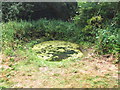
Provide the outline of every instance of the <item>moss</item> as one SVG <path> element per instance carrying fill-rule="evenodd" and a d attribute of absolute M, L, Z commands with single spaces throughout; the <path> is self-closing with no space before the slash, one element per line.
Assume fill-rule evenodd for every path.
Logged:
<path fill-rule="evenodd" d="M 60 41 L 54 40 L 56 41 L 47 41 L 34 45 L 34 47 L 32 49 L 36 52 L 38 57 L 45 60 L 54 61 L 60 61 L 64 59 L 71 59 L 78 58 L 84 55 L 83 54 L 78 48 L 79 48 L 79 45 L 77 44 L 65 41 Z"/>

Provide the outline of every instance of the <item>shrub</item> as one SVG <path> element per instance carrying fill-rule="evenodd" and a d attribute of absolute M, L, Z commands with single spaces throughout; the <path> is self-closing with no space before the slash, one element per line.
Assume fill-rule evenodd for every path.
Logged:
<path fill-rule="evenodd" d="M 90 23 L 93 21 L 97 18 L 99 18 L 99 20 L 94 22 L 96 23 L 100 21 L 101 23 L 101 17 L 95 16 L 97 17 L 92 17 L 92 18 L 88 20 L 88 25 L 82 29 L 78 27 L 73 23 L 60 21 L 61 20 L 51 20 L 41 19 L 37 21 L 10 21 L 6 23 L 2 23 L 2 32 L 3 48 L 8 48 L 8 47 L 12 48 L 8 50 L 14 49 L 12 50 L 14 50 L 17 48 L 21 48 L 22 50 L 22 46 L 19 46 L 27 43 L 25 42 L 32 42 L 30 46 L 31 46 L 36 43 L 43 41 L 50 40 L 63 40 L 68 41 L 75 42 L 79 44 L 82 42 L 89 43 L 96 43 L 97 51 L 101 54 L 112 53 L 114 54 L 119 52 L 119 44 L 120 46 L 118 39 L 118 34 L 119 28 L 117 28 L 110 26 L 109 25 L 103 28 L 96 28 L 98 27 L 94 26 L 94 23 Z M 9 53 L 6 49 L 6 53 L 8 53 L 9 55 Z"/>
<path fill-rule="evenodd" d="M 22 19 L 27 18 L 25 19 L 30 19 L 31 15 L 33 12 L 32 8 L 34 5 L 28 2 L 28 3 L 14 2 L 2 2 L 2 20 L 5 21 L 14 20 L 18 19 Z"/>
<path fill-rule="evenodd" d="M 48 19 L 59 19 L 67 21 L 69 19 L 70 19 L 71 16 L 74 16 L 75 10 L 77 6 L 77 2 L 72 3 L 70 2 L 2 2 L 2 17 L 3 21 L 16 20 L 16 19 L 18 20 L 22 19 L 23 20 L 38 20 L 38 19 L 46 17 Z"/>
<path fill-rule="evenodd" d="M 16 22 L 18 21 L 11 21 L 7 23 L 3 23 L 2 26 L 2 35 L 3 43 L 7 43 L 14 42 L 14 40 L 20 39 L 18 40 L 23 40 L 25 34 L 29 32 L 29 31 L 32 26 L 32 24 L 28 22 L 24 21 Z"/>
<path fill-rule="evenodd" d="M 92 2 L 94 3 L 88 2 L 78 2 L 78 8 L 76 14 L 73 18 L 73 20 L 77 25 L 81 27 L 85 27 L 86 24 L 87 26 L 87 20 L 93 17 L 97 16 L 101 16 L 104 20 L 104 22 L 106 22 L 110 21 L 114 19 L 118 19 L 116 25 L 118 25 L 119 21 L 118 17 L 119 19 L 119 8 L 120 4 L 119 6 L 120 3 L 116 2 L 113 3 L 109 2 L 101 2 L 103 3 L 97 2 Z"/>
<path fill-rule="evenodd" d="M 119 28 L 107 27 L 109 28 L 103 29 L 99 29 L 98 32 L 97 36 L 96 39 L 97 37 L 97 42 L 96 43 L 97 49 L 100 54 L 106 54 L 107 53 L 108 54 L 113 53 L 114 54 L 119 53 L 120 49 L 119 44 L 120 46 L 119 40 L 118 42 L 119 37 L 118 34 L 118 30 L 120 30 Z"/>
<path fill-rule="evenodd" d="M 87 25 L 83 28 L 80 30 L 83 40 L 83 41 L 87 41 L 93 43 L 95 42 L 96 38 L 95 39 L 96 35 L 96 33 L 99 31 L 96 29 L 101 28 L 103 27 L 101 27 L 102 25 L 102 17 L 100 16 L 96 16 L 94 17 L 93 17 L 87 20 Z"/>
<path fill-rule="evenodd" d="M 18 21 L 10 21 L 6 23 L 2 23 L 2 35 L 3 43 L 4 47 L 6 45 L 12 47 L 14 47 L 18 42 L 18 44 L 24 41 L 28 41 L 27 42 L 31 40 L 37 39 L 43 37 L 44 37 L 54 40 L 52 39 L 57 40 L 72 40 L 72 38 L 78 36 L 76 35 L 80 33 L 77 33 L 78 29 L 75 25 L 74 23 L 65 22 L 58 20 L 51 20 L 41 19 L 37 21 L 22 21 L 24 20 Z"/>

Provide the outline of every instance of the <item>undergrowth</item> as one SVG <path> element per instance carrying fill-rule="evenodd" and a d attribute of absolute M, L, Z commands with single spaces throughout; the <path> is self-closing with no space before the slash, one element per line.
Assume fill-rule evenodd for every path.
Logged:
<path fill-rule="evenodd" d="M 11 68 L 1 70 L 0 72 L 4 74 L 8 79 L 4 78 L 1 80 L 0 81 L 3 84 L 1 88 L 10 87 L 15 83 L 9 81 L 9 77 L 12 75 L 7 75 L 11 72 L 22 70 L 23 71 L 30 71 L 31 66 L 37 70 L 41 67 L 63 68 L 67 68 L 66 69 L 70 67 L 71 63 L 76 62 L 81 60 L 83 58 L 80 58 L 76 60 L 65 60 L 57 62 L 53 62 L 42 60 L 39 58 L 35 56 L 37 56 L 35 52 L 32 49 L 32 47 L 36 44 L 46 41 L 57 40 L 67 41 L 76 43 L 80 45 L 81 49 L 87 49 L 92 47 L 100 54 L 113 54 L 117 56 L 115 57 L 118 57 L 119 51 L 118 34 L 119 28 L 112 28 L 100 29 L 96 29 L 96 35 L 94 32 L 93 35 L 87 30 L 89 30 L 89 27 L 81 28 L 81 29 L 71 22 L 66 22 L 55 20 L 51 20 L 41 19 L 37 21 L 11 21 L 4 23 L 2 23 L 2 53 L 9 57 L 9 64 L 6 64 L 7 61 L 2 60 L 4 61 L 2 62 L 10 67 Z M 108 87 L 109 86 L 108 83 L 106 84 L 107 81 L 94 82 L 90 81 L 92 80 L 92 77 L 90 75 L 90 80 L 87 80 L 87 82 L 90 82 L 92 88 L 95 84 L 97 88 L 98 87 L 103 86 L 101 85 L 105 84 L 104 87 Z M 68 83 L 69 80 L 66 76 L 66 81 L 61 81 L 61 83 Z M 76 73 L 78 71 L 74 70 L 72 72 Z M 59 76 L 59 74 L 55 74 L 55 76 Z M 76 77 L 80 77 L 79 75 Z M 87 32 L 88 31 L 88 34 L 86 34 Z M 75 77 L 74 77 L 75 79 L 77 78 Z M 12 61 L 12 65 L 11 63 Z"/>
<path fill-rule="evenodd" d="M 91 44 L 92 47 L 93 45 L 96 46 L 96 51 L 100 53 L 98 54 L 112 54 L 117 55 L 119 52 L 119 40 L 118 42 L 119 37 L 118 33 L 120 29 L 118 28 L 110 27 L 106 27 L 102 29 L 98 28 L 94 29 L 96 28 L 90 24 L 85 27 L 86 28 L 81 28 L 77 27 L 74 23 L 70 22 L 65 22 L 58 20 L 51 20 L 41 19 L 37 21 L 22 21 L 24 20 L 16 21 L 10 21 L 6 23 L 2 23 L 2 48 L 5 53 L 9 55 L 11 54 L 15 54 L 12 52 L 16 50 L 19 48 L 19 49 L 23 49 L 25 44 L 29 45 L 25 47 L 29 48 L 27 47 L 29 46 L 33 46 L 33 45 L 44 41 L 55 40 L 61 40 L 73 42 L 79 44 L 85 48 L 87 46 L 88 48 Z M 88 24 L 90 22 L 89 20 Z M 92 20 L 91 18 L 90 20 Z"/>

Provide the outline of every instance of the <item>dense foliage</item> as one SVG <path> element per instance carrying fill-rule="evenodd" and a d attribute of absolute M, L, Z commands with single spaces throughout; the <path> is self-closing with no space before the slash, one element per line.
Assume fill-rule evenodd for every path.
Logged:
<path fill-rule="evenodd" d="M 120 32 L 120 4 L 119 2 L 109 3 L 104 2 L 100 3 L 80 3 L 82 2 L 78 3 L 78 7 L 77 14 L 73 19 L 75 23 L 78 27 L 82 27 L 82 35 L 87 37 L 83 39 L 86 40 L 86 41 L 96 43 L 97 49 L 100 54 L 113 53 L 118 53 L 120 51 L 119 47 L 120 43 L 119 43 L 120 41 L 118 41 Z"/>
<path fill-rule="evenodd" d="M 2 10 L 3 16 L 2 14 L 3 18 L 2 16 L 3 21 L 14 20 L 18 19 L 17 20 L 23 19 L 21 20 L 37 20 L 41 18 L 53 19 L 57 19 L 66 20 L 68 19 L 75 14 L 75 10 L 77 7 L 77 3 L 73 3 L 67 2 L 63 3 L 59 2 L 48 2 L 50 3 L 42 2 L 36 2 L 38 3 L 32 2 L 3 2 L 2 5 Z"/>
<path fill-rule="evenodd" d="M 28 42 L 28 41 L 37 39 L 45 37 L 46 39 L 51 40 L 61 40 L 72 41 L 76 41 L 78 37 L 79 38 L 80 38 L 79 33 L 80 33 L 79 28 L 75 27 L 75 24 L 61 21 L 53 20 L 39 19 L 41 20 L 28 22 L 26 21 L 19 21 L 21 22 L 13 21 L 5 23 L 3 23 L 3 35 L 2 33 L 3 37 L 2 35 L 3 42 L 3 46 L 7 45 L 8 46 L 10 45 L 12 48 L 11 44 L 14 45 L 11 43 L 18 41 L 18 42 L 23 41 Z"/>
<path fill-rule="evenodd" d="M 0 42 L 0 45 L 2 45 L 2 53 L 0 53 L 0 88 L 26 88 L 26 87 L 30 88 L 47 87 L 52 88 L 50 87 L 61 88 L 62 87 L 69 88 L 116 88 L 119 86 L 118 81 L 118 75 L 119 73 L 117 65 L 120 59 L 120 2 L 108 3 L 102 2 L 95 2 L 91 3 L 89 2 L 67 3 L 38 3 L 30 2 L 32 3 L 9 2 L 3 2 L 2 5 L 2 13 L 0 10 L 0 18 L 2 16 L 1 24 L 0 22 L 1 28 L 0 39 L 2 39 L 2 42 Z M 38 84 L 35 83 L 38 82 Z"/>
<path fill-rule="evenodd" d="M 3 22 L 3 32 L 2 30 L 3 36 L 3 47 L 8 48 L 8 47 L 12 47 L 12 49 L 19 46 L 18 42 L 19 43 L 24 43 L 29 42 L 32 40 L 36 40 L 39 38 L 44 38 L 43 41 L 48 40 L 62 40 L 74 42 L 81 44 L 86 43 L 94 45 L 96 50 L 99 54 L 113 54 L 117 56 L 119 55 L 120 47 L 119 48 L 120 44 L 119 38 L 120 30 L 120 3 L 100 3 L 96 2 L 92 3 L 84 3 L 78 2 L 78 7 L 75 15 L 74 13 L 76 5 L 75 3 L 68 3 L 62 3 L 64 4 L 56 3 L 58 4 L 52 3 L 3 3 L 3 20 L 8 21 L 10 22 Z M 37 10 L 49 11 L 50 12 L 49 17 L 46 19 L 39 19 L 42 18 L 44 17 L 39 17 L 37 16 L 41 15 Z M 60 7 L 58 7 L 59 5 L 63 7 L 68 7 L 63 10 L 62 11 Z M 61 20 L 56 20 L 55 21 L 56 17 L 60 19 L 61 19 Z M 54 13 L 50 11 L 54 9 Z M 37 9 L 41 6 L 42 4 L 41 9 Z M 61 21 L 62 20 L 66 20 L 67 19 L 67 21 Z M 51 17 L 51 16 L 55 16 L 51 18 L 48 18 Z M 43 8 L 47 8 L 48 9 L 43 9 Z M 47 17 L 46 15 L 45 13 L 45 17 Z M 44 7 L 42 6 L 47 5 Z M 56 13 L 58 13 L 59 14 L 54 14 Z M 23 20 L 26 19 L 27 21 Z M 64 18 L 65 17 L 66 17 L 68 18 Z M 15 21 L 10 21 L 13 20 Z"/>

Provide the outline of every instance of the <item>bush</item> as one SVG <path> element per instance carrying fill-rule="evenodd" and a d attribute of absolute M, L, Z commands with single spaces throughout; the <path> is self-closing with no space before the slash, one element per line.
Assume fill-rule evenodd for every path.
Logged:
<path fill-rule="evenodd" d="M 7 23 L 3 23 L 2 26 L 2 35 L 3 43 L 15 42 L 13 41 L 18 39 L 21 40 L 25 39 L 24 38 L 25 34 L 29 32 L 32 26 L 32 24 L 28 22 L 24 21 L 16 22 L 18 21 L 11 21 Z"/>
<path fill-rule="evenodd" d="M 74 16 L 75 11 L 77 6 L 77 2 L 72 3 L 70 2 L 58 2 L 60 3 L 56 2 L 36 2 L 38 3 L 34 2 L 2 2 L 2 19 L 3 21 L 16 20 L 16 19 L 18 20 L 22 19 L 23 20 L 37 20 L 41 18 L 54 19 L 59 19 L 67 21 L 69 19 L 70 19 L 71 16 Z"/>
<path fill-rule="evenodd" d="M 37 21 L 22 21 L 24 20 L 18 21 L 10 21 L 6 23 L 3 23 L 2 26 L 2 34 L 3 44 L 5 48 L 5 45 L 12 47 L 15 47 L 15 45 L 20 43 L 24 41 L 29 42 L 27 41 L 33 40 L 44 37 L 48 38 L 52 40 L 70 40 L 75 39 L 72 37 L 77 37 L 79 33 L 77 33 L 79 29 L 75 26 L 75 24 L 67 22 L 65 22 L 58 20 L 51 20 L 41 19 Z"/>
<path fill-rule="evenodd" d="M 111 20 L 115 19 L 114 23 L 116 24 L 114 25 L 119 25 L 119 8 L 120 4 L 119 6 L 120 3 L 116 2 L 110 3 L 112 2 L 101 2 L 103 3 L 97 2 L 92 2 L 94 3 L 88 2 L 78 2 L 78 8 L 76 14 L 77 15 L 73 17 L 73 20 L 76 24 L 77 25 L 81 27 L 85 27 L 87 24 L 87 20 L 93 17 L 97 16 L 101 16 L 103 19 L 104 23 L 107 22 L 107 23 L 110 22 L 109 24 L 111 24 Z M 117 18 L 117 23 L 116 21 Z"/>
<path fill-rule="evenodd" d="M 93 43 L 96 44 L 97 47 L 97 51 L 101 54 L 114 54 L 119 53 L 120 49 L 119 44 L 120 46 L 118 39 L 118 31 L 120 30 L 119 27 L 120 27 L 119 20 L 120 15 L 118 14 L 120 13 L 119 10 L 120 3 L 116 3 L 115 1 L 114 3 L 108 2 L 109 3 L 101 2 L 103 3 L 96 2 L 92 3 L 82 2 L 84 3 L 78 2 L 78 7 L 75 18 L 74 16 L 73 19 L 73 20 L 76 25 L 81 28 L 81 33 L 80 37 L 82 37 L 82 41 L 84 42 L 85 41 L 89 43 Z"/>
<path fill-rule="evenodd" d="M 34 5 L 30 3 L 26 3 L 16 2 L 2 2 L 2 20 L 5 21 L 13 20 L 20 19 L 26 19 L 24 18 L 29 19 L 31 18 L 31 15 L 33 12 L 32 8 Z"/>
<path fill-rule="evenodd" d="M 119 45 L 120 47 L 120 44 L 118 40 L 119 39 L 118 32 L 120 29 L 118 28 L 108 27 L 105 29 L 99 29 L 98 32 L 96 39 L 97 37 L 97 42 L 96 43 L 97 49 L 100 54 L 110 54 L 110 53 L 114 54 L 119 53 L 120 49 Z"/>
<path fill-rule="evenodd" d="M 87 20 L 87 25 L 83 28 L 80 30 L 81 34 L 81 38 L 84 39 L 81 41 L 88 41 L 86 42 L 94 43 L 96 40 L 96 33 L 99 31 L 96 29 L 101 28 L 103 27 L 101 27 L 102 25 L 102 20 L 101 16 L 96 16 L 94 17 L 93 17 Z"/>
<path fill-rule="evenodd" d="M 60 21 L 61 20 L 51 20 L 41 19 L 37 21 L 10 21 L 6 23 L 2 23 L 2 34 L 3 44 L 3 48 L 7 48 L 10 47 L 11 49 L 4 51 L 8 54 L 11 53 L 7 51 L 14 49 L 12 50 L 14 50 L 17 48 L 21 48 L 22 50 L 22 46 L 19 45 L 25 45 L 27 41 L 28 42 L 32 42 L 30 46 L 31 46 L 35 43 L 48 40 L 62 40 L 74 42 L 79 44 L 82 42 L 87 43 L 96 44 L 97 50 L 100 54 L 112 53 L 115 54 L 119 52 L 119 44 L 120 46 L 118 39 L 119 39 L 118 32 L 120 29 L 109 25 L 103 28 L 99 28 L 94 25 L 100 21 L 101 23 L 101 18 L 97 16 L 96 17 L 92 17 L 92 18 L 88 20 L 88 25 L 87 25 L 83 28 L 82 29 L 78 27 L 73 23 Z M 99 18 L 98 22 L 94 20 L 97 18 Z M 90 23 L 94 21 L 96 22 L 94 23 Z"/>

